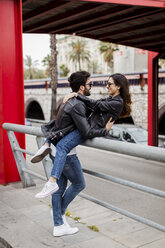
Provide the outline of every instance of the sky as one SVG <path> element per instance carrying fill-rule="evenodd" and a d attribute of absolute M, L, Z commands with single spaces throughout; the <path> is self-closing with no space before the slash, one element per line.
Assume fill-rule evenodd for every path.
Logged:
<path fill-rule="evenodd" d="M 41 61 L 42 61 L 45 56 L 47 56 L 47 54 L 50 54 L 50 41 L 49 43 L 50 38 L 49 38 L 50 36 L 46 34 L 23 34 L 23 57 L 25 58 L 26 55 L 30 55 L 31 56 L 33 60 L 38 60 L 39 64 L 37 67 L 41 69 L 43 68 Z"/>

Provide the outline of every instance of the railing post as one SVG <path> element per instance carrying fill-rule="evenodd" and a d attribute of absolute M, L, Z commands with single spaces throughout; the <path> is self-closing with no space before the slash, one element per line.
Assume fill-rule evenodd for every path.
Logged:
<path fill-rule="evenodd" d="M 24 188 L 32 186 L 36 186 L 32 177 L 27 173 L 22 171 L 22 168 L 28 169 L 26 163 L 25 159 L 21 151 L 16 150 L 16 148 L 20 148 L 20 147 L 15 136 L 13 131 L 7 131 L 8 136 L 13 153 L 17 167 L 22 183 L 22 184 Z"/>

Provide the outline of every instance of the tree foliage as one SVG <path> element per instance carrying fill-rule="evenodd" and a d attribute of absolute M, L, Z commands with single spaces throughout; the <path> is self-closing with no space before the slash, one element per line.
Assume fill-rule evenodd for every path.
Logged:
<path fill-rule="evenodd" d="M 47 66 L 46 67 L 45 73 L 47 77 L 50 77 L 50 72 L 51 62 L 51 58 L 50 54 L 46 54 L 48 55 L 44 57 L 42 61 L 43 66 Z"/>
<path fill-rule="evenodd" d="M 35 74 L 36 74 L 37 70 L 36 67 L 38 64 L 38 60 L 33 60 L 31 56 L 27 55 L 26 56 L 24 59 L 24 67 L 26 74 L 25 72 L 25 77 L 26 75 L 27 79 L 33 79 Z"/>
<path fill-rule="evenodd" d="M 165 69 L 165 59 L 159 59 L 159 62 L 158 63 L 160 68 L 163 70 Z"/>
<path fill-rule="evenodd" d="M 74 63 L 77 65 L 78 65 L 78 70 L 81 70 L 81 62 L 87 61 L 88 62 L 89 62 L 90 56 L 90 52 L 86 49 L 86 45 L 87 45 L 85 40 L 84 40 L 79 37 L 78 39 L 77 37 L 77 40 L 72 42 L 71 44 L 72 50 L 70 54 L 70 58 L 73 62 Z"/>
<path fill-rule="evenodd" d="M 66 67 L 63 63 L 60 67 L 60 75 L 61 77 L 65 77 L 69 75 L 68 74 L 70 71 L 67 66 Z"/>
<path fill-rule="evenodd" d="M 112 70 L 113 66 L 113 52 L 118 50 L 118 45 L 112 43 L 106 42 L 100 42 L 100 48 L 99 46 L 100 53 L 104 55 L 104 56 L 105 63 L 106 61 L 108 65 Z"/>

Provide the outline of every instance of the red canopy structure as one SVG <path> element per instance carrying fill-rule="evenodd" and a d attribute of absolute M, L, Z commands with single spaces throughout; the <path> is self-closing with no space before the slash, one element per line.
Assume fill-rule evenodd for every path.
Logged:
<path fill-rule="evenodd" d="M 148 141 L 149 145 L 157 145 L 158 99 L 158 90 L 157 67 L 158 58 L 162 56 L 165 52 L 165 1 L 161 0 L 80 0 L 78 1 L 74 0 L 66 1 L 60 0 L 56 1 L 52 0 L 0 0 L 0 28 L 1 33 L 0 52 L 0 85 L 1 89 L 0 94 L 0 171 L 0 183 L 5 184 L 9 182 L 20 180 L 15 164 L 12 153 L 6 133 L 2 128 L 2 123 L 7 122 L 24 124 L 24 92 L 23 69 L 22 42 L 22 33 L 71 34 L 96 39 L 103 41 L 130 46 L 150 51 L 148 58 L 148 131 L 149 137 Z M 18 137 L 22 147 L 25 146 L 24 135 Z"/>

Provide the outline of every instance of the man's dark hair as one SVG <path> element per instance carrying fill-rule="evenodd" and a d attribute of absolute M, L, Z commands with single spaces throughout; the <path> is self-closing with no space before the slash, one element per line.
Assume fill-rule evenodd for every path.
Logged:
<path fill-rule="evenodd" d="M 77 71 L 79 72 L 72 73 L 68 79 L 68 80 L 70 84 L 70 86 L 73 92 L 78 92 L 79 89 L 81 85 L 85 86 L 87 80 L 90 76 L 90 73 L 89 73 L 85 71 Z"/>

